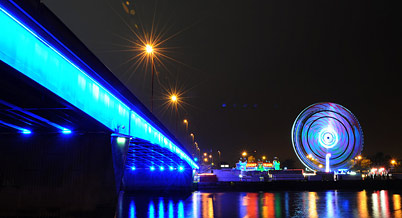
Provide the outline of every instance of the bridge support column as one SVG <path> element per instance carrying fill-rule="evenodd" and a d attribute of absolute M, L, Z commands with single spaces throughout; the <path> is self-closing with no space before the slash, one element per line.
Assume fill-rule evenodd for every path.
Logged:
<path fill-rule="evenodd" d="M 124 173 L 125 168 L 128 149 L 130 142 L 130 138 L 113 134 L 112 133 L 111 142 L 111 146 L 113 159 L 114 171 L 114 175 L 116 187 L 116 192 L 119 193 L 121 189 L 122 180 Z"/>
<path fill-rule="evenodd" d="M 20 134 L 2 134 L 0 142 L 0 200 L 1 204 L 0 217 L 15 216 L 35 216 L 72 217 L 84 215 L 88 217 L 113 217 L 115 210 L 117 199 L 115 176 L 111 145 L 111 137 L 110 132 L 100 133 L 72 133 L 67 135 L 59 133 L 42 133 L 34 132 L 28 135 Z"/>

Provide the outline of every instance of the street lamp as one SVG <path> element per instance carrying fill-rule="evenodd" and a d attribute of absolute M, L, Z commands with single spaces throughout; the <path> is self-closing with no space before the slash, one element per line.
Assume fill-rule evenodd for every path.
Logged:
<path fill-rule="evenodd" d="M 265 161 L 266 160 L 266 156 L 262 156 L 262 160 Z"/>
<path fill-rule="evenodd" d="M 243 156 L 244 160 L 246 160 L 247 152 L 245 151 L 242 152 L 242 158 Z"/>
<path fill-rule="evenodd" d="M 184 119 L 183 122 L 185 124 L 186 128 L 186 133 L 187 135 L 188 127 L 188 120 L 186 119 Z"/>
<path fill-rule="evenodd" d="M 194 142 L 194 144 L 195 146 L 198 151 L 195 151 L 199 154 L 198 155 L 200 159 L 201 157 L 200 149 L 197 142 Z"/>
<path fill-rule="evenodd" d="M 391 160 L 391 164 L 394 165 L 396 164 L 396 160 L 392 159 L 394 160 Z"/>
<path fill-rule="evenodd" d="M 172 103 L 177 103 L 178 97 L 177 99 L 177 95 L 174 94 L 170 96 L 170 99 Z"/>
<path fill-rule="evenodd" d="M 176 125 L 175 124 L 176 128 L 176 134 L 177 132 L 178 113 L 178 105 L 177 107 L 178 100 L 178 96 L 176 94 L 172 94 L 170 97 L 170 101 L 173 105 L 175 109 L 176 117 L 175 123 Z"/>
<path fill-rule="evenodd" d="M 144 47 L 145 53 L 150 57 L 151 63 L 151 114 L 153 111 L 153 105 L 154 87 L 154 49 L 152 45 L 150 44 L 146 44 Z"/>
<path fill-rule="evenodd" d="M 153 52 L 154 50 L 152 45 L 148 44 L 145 45 L 145 50 L 147 54 L 153 54 Z"/>

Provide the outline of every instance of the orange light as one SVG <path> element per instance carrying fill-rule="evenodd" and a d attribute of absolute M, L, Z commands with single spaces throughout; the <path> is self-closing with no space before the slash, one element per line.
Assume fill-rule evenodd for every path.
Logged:
<path fill-rule="evenodd" d="M 251 167 L 252 168 L 257 166 L 257 163 L 248 163 L 247 162 L 246 167 L 250 168 Z"/>
<path fill-rule="evenodd" d="M 154 50 L 152 45 L 148 44 L 146 44 L 145 49 L 145 50 L 148 54 L 152 54 Z"/>
<path fill-rule="evenodd" d="M 187 119 L 184 119 L 183 121 L 186 125 L 188 123 Z"/>
<path fill-rule="evenodd" d="M 273 165 L 273 163 L 263 163 L 263 167 L 272 167 Z"/>
<path fill-rule="evenodd" d="M 244 151 L 242 154 L 243 157 L 247 156 L 247 152 Z"/>
<path fill-rule="evenodd" d="M 178 100 L 176 95 L 172 95 L 170 98 L 173 103 L 174 101 L 174 103 L 178 101 L 176 100 Z"/>
<path fill-rule="evenodd" d="M 212 173 L 204 173 L 200 174 L 197 175 L 201 176 L 211 176 L 215 174 Z"/>
<path fill-rule="evenodd" d="M 396 160 L 391 160 L 391 164 L 393 165 L 396 164 Z"/>
<path fill-rule="evenodd" d="M 202 154 L 206 157 L 207 155 L 207 153 Z"/>
<path fill-rule="evenodd" d="M 208 162 L 208 158 L 204 158 L 204 162 Z"/>

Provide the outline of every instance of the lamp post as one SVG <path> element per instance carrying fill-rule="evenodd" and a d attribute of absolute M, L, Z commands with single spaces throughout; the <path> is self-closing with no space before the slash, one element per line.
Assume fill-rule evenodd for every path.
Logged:
<path fill-rule="evenodd" d="M 178 99 L 177 95 L 173 94 L 170 96 L 170 100 L 173 105 L 175 108 L 176 117 L 175 121 L 176 131 L 176 135 L 177 133 L 177 127 L 178 113 L 178 109 L 177 102 L 178 104 Z"/>
<path fill-rule="evenodd" d="M 194 154 L 197 155 L 197 151 L 198 145 L 195 143 L 194 138 L 194 134 L 192 133 L 190 133 L 191 141 L 191 147 L 194 151 Z"/>
<path fill-rule="evenodd" d="M 153 105 L 154 87 L 154 49 L 152 45 L 148 44 L 147 43 L 144 47 L 144 49 L 146 53 L 150 58 L 151 62 L 151 113 L 153 113 Z"/>
<path fill-rule="evenodd" d="M 186 119 L 184 119 L 183 122 L 185 124 L 186 128 L 186 134 L 187 136 L 188 128 L 188 120 Z"/>
<path fill-rule="evenodd" d="M 195 142 L 194 143 L 195 146 L 198 151 L 198 157 L 201 158 L 200 149 L 198 146 L 198 144 L 199 143 Z M 196 152 L 197 152 L 197 151 L 196 150 Z"/>
<path fill-rule="evenodd" d="M 218 150 L 217 153 L 218 151 L 218 160 L 219 164 L 218 162 L 219 166 L 221 163 L 221 151 Z"/>
<path fill-rule="evenodd" d="M 245 151 L 242 152 L 242 158 L 243 156 L 244 160 L 246 160 L 247 152 Z"/>
<path fill-rule="evenodd" d="M 391 166 L 390 167 L 390 171 L 393 171 L 395 168 L 397 164 L 397 161 L 394 159 L 393 158 L 390 162 Z"/>

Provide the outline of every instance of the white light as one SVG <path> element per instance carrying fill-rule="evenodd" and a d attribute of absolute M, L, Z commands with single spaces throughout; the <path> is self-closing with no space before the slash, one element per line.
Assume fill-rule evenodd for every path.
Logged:
<path fill-rule="evenodd" d="M 64 128 L 62 131 L 63 134 L 70 134 L 73 132 L 71 130 Z"/>
<path fill-rule="evenodd" d="M 24 129 L 22 131 L 23 134 L 31 134 L 32 132 L 30 130 Z"/>
<path fill-rule="evenodd" d="M 126 142 L 126 138 L 124 137 L 117 137 L 117 142 L 120 144 L 124 144 Z"/>
<path fill-rule="evenodd" d="M 322 146 L 328 149 L 333 147 L 337 144 L 338 140 L 338 135 L 335 130 L 331 127 L 327 127 L 327 128 L 322 129 L 319 134 L 319 141 Z"/>
<path fill-rule="evenodd" d="M 329 163 L 330 165 L 330 160 L 329 160 L 331 156 L 330 152 L 329 154 L 328 152 L 326 155 L 326 168 L 325 172 L 330 172 L 330 168 Z"/>

